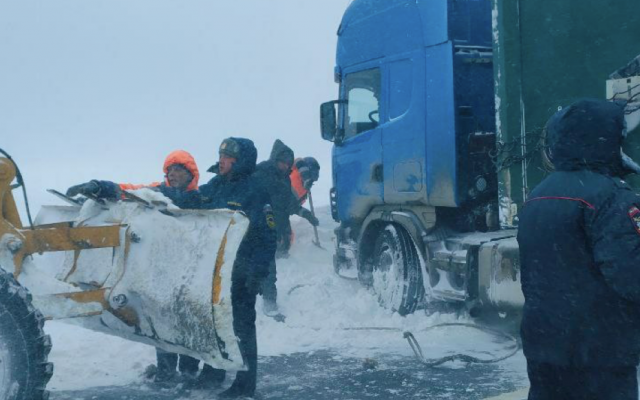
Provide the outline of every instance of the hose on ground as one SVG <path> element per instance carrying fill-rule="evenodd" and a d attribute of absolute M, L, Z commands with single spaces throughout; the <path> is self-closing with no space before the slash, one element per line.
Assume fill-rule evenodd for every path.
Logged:
<path fill-rule="evenodd" d="M 392 327 L 363 327 L 343 328 L 343 330 L 352 331 L 392 331 L 403 332 L 403 336 L 408 342 L 416 358 L 424 365 L 428 367 L 434 367 L 452 361 L 461 361 L 469 363 L 488 364 L 500 362 L 515 355 L 520 349 L 519 343 L 516 337 L 508 333 L 470 323 L 441 323 L 423 329 L 419 332 L 424 332 L 440 328 L 449 327 L 464 327 L 476 329 L 513 342 L 512 346 L 508 346 L 509 351 L 506 355 L 490 359 L 482 359 L 464 354 L 455 354 L 435 359 L 426 359 L 419 343 L 412 332 Z"/>
<path fill-rule="evenodd" d="M 512 344 L 506 348 L 510 350 L 506 355 L 490 359 L 482 359 L 465 354 L 454 354 L 435 359 L 426 359 L 419 343 L 411 331 L 406 331 L 400 328 L 392 327 L 346 327 L 340 329 L 346 331 L 380 331 L 401 332 L 408 343 L 419 362 L 429 368 L 438 366 L 447 362 L 460 361 L 468 363 L 487 364 L 496 363 L 512 357 L 520 350 L 520 346 L 516 337 L 506 332 L 471 323 L 441 323 L 424 328 L 418 332 L 425 332 L 440 328 L 451 327 L 463 327 L 475 329 L 512 342 Z M 297 284 L 288 291 L 288 295 L 303 287 L 310 286 L 312 284 Z"/>
<path fill-rule="evenodd" d="M 360 279 L 357 277 L 351 277 L 345 276 L 339 273 L 339 271 L 337 271 L 335 272 L 338 277 L 345 280 L 352 281 L 357 281 Z"/>

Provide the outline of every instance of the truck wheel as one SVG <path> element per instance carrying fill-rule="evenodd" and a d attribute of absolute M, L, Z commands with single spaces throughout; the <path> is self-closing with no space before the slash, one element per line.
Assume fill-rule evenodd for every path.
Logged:
<path fill-rule="evenodd" d="M 375 243 L 373 261 L 373 290 L 377 294 L 379 303 L 383 306 L 397 312 L 401 315 L 406 315 L 413 312 L 424 296 L 424 289 L 421 274 L 420 260 L 414 243 L 408 232 L 394 224 L 389 224 L 381 231 Z"/>
<path fill-rule="evenodd" d="M 45 389 L 53 371 L 53 365 L 47 361 L 51 346 L 50 336 L 43 334 L 44 317 L 31 305 L 31 295 L 13 277 L 0 269 L 0 400 L 48 400 L 48 393 Z"/>

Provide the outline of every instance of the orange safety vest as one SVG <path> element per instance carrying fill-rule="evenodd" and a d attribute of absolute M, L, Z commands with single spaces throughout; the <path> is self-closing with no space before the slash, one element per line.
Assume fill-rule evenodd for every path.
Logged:
<path fill-rule="evenodd" d="M 292 172 L 290 173 L 290 177 L 292 189 L 297 196 L 299 200 L 301 205 L 305 203 L 307 198 L 308 191 L 303 185 L 303 181 L 298 168 L 294 165 L 292 168 Z"/>

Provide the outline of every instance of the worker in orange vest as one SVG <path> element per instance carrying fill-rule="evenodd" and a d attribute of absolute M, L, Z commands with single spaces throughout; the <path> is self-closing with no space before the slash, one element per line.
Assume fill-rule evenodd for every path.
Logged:
<path fill-rule="evenodd" d="M 313 212 L 301 206 L 308 200 L 310 194 L 310 190 L 313 185 L 319 178 L 320 165 L 314 157 L 296 158 L 290 174 L 291 185 L 291 189 L 298 201 L 299 206 L 295 214 L 307 219 L 314 227 L 317 236 L 317 226 L 319 222 Z M 295 236 L 292 230 L 289 240 L 289 247 L 294 243 Z M 311 206 L 313 210 L 312 202 Z"/>
<path fill-rule="evenodd" d="M 183 150 L 177 150 L 170 153 L 166 158 L 163 166 L 164 182 L 155 182 L 148 184 L 135 184 L 123 183 L 119 184 L 111 181 L 101 180 L 94 180 L 70 187 L 67 191 L 67 196 L 72 197 L 81 194 L 88 197 L 111 200 L 117 200 L 122 197 L 123 191 L 147 188 L 158 191 L 171 200 L 177 206 L 184 209 L 191 209 L 200 208 L 200 195 L 198 191 L 199 171 L 195 160 L 191 154 Z M 183 380 L 187 382 L 195 381 L 199 366 L 199 360 L 185 355 L 180 355 L 157 348 L 157 371 L 153 382 L 163 385 L 173 386 Z M 176 366 L 180 372 L 180 376 L 176 372 Z"/>
<path fill-rule="evenodd" d="M 316 159 L 312 157 L 306 157 L 304 158 L 297 158 L 294 163 L 290 176 L 292 190 L 299 200 L 301 206 L 306 202 L 310 190 L 313 185 L 319 178 L 320 165 Z"/>

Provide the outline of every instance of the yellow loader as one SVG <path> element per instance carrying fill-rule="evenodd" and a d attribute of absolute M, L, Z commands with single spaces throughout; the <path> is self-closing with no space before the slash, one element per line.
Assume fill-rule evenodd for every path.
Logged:
<path fill-rule="evenodd" d="M 179 210 L 159 193 L 144 189 L 122 201 L 108 202 L 88 200 L 81 206 L 55 206 L 56 212 L 39 215 L 34 226 L 23 226 L 12 193 L 12 183 L 16 177 L 16 166 L 9 158 L 0 158 L 0 400 L 40 400 L 49 397 L 45 387 L 53 373 L 53 365 L 47 361 L 52 342 L 42 329 L 46 320 L 71 318 L 84 327 L 200 359 L 215 367 L 236 371 L 245 369 L 232 326 L 231 273 L 237 250 L 248 226 L 248 219 L 241 213 L 228 210 Z M 37 265 L 45 252 L 64 252 L 63 262 L 55 265 Z"/>

